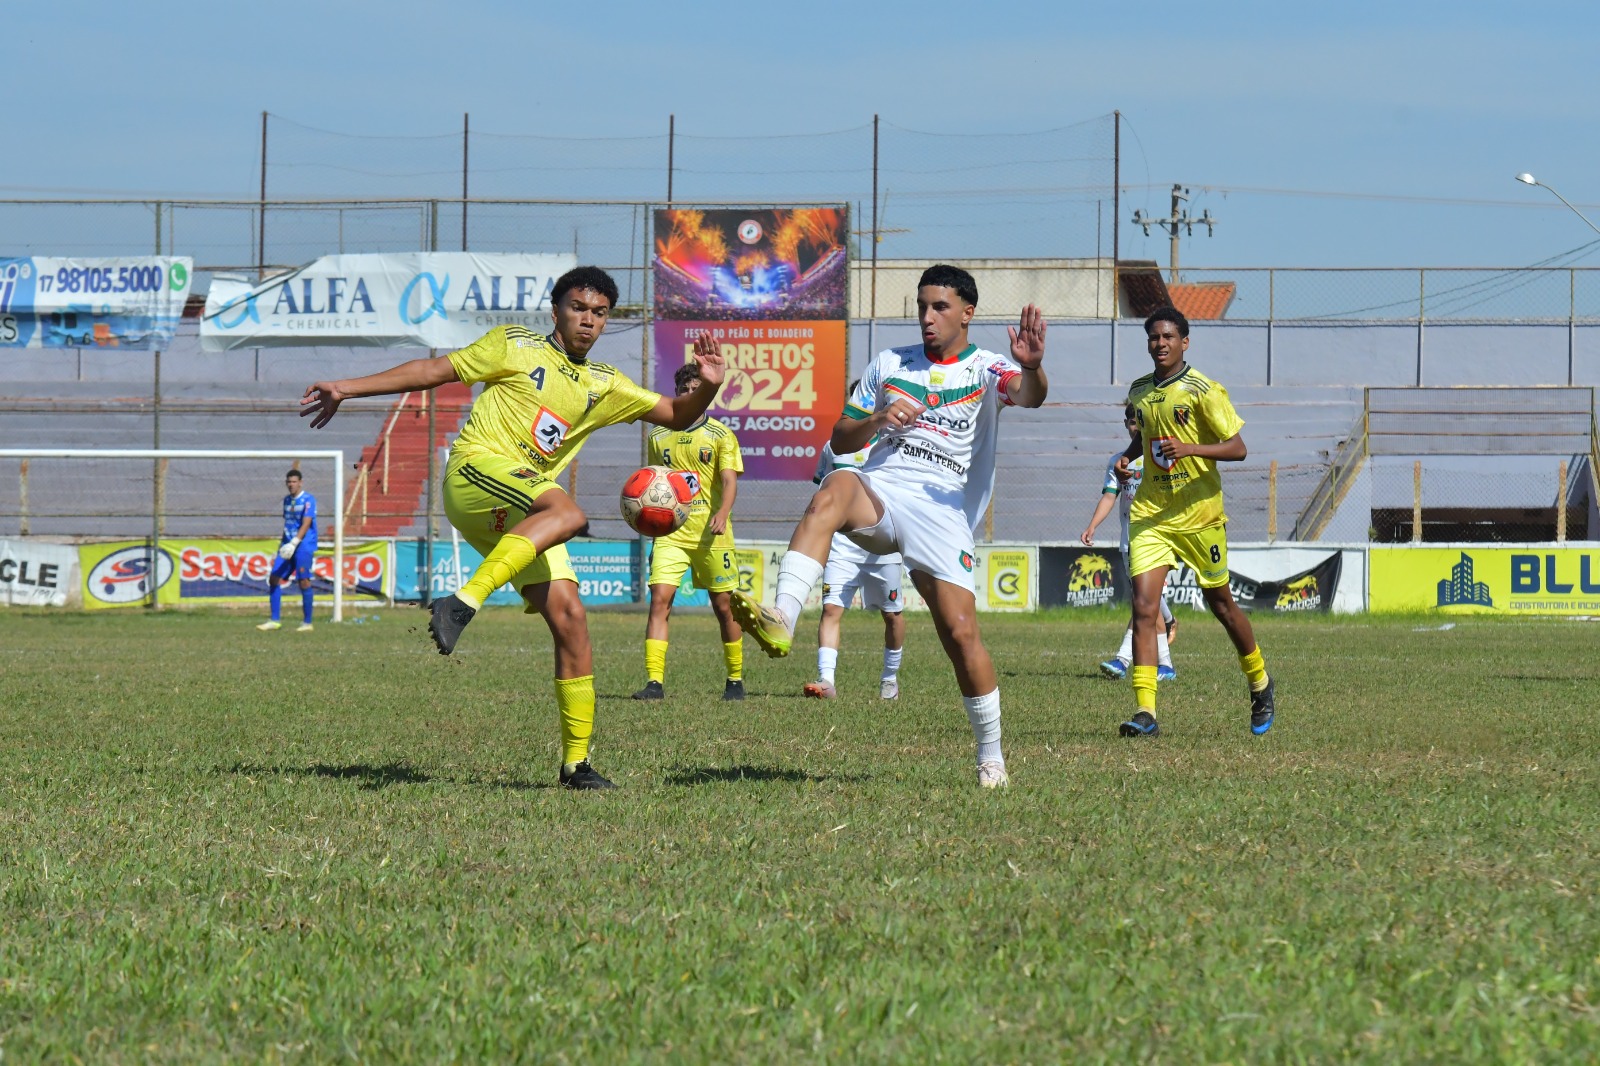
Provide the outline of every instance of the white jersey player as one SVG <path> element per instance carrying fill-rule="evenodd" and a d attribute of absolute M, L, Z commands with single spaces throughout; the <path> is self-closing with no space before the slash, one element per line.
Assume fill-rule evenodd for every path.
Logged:
<path fill-rule="evenodd" d="M 902 659 L 905 627 L 902 592 L 903 562 L 899 553 L 880 555 L 867 552 L 837 531 L 832 537 L 823 577 L 823 605 L 818 634 L 818 678 L 802 687 L 803 696 L 828 700 L 837 696 L 836 673 L 840 642 L 840 622 L 859 590 L 864 608 L 881 611 L 884 622 L 884 645 L 879 695 L 884 699 L 896 699 L 899 693 L 898 672 Z M 818 484 L 836 469 L 856 469 L 863 465 L 871 448 L 871 443 L 858 451 L 837 457 L 830 444 L 824 446 L 813 481 Z"/>
<path fill-rule="evenodd" d="M 1028 304 L 1010 335 L 1010 356 L 979 350 L 967 340 L 978 298 L 976 283 L 964 269 L 942 264 L 926 269 L 919 282 L 917 304 L 923 344 L 887 350 L 873 359 L 830 438 L 836 453 L 849 454 L 878 439 L 861 470 L 835 470 L 825 478 L 793 535 L 779 570 L 776 602 L 770 608 L 735 592 L 734 611 L 744 630 L 772 656 L 788 655 L 802 604 L 824 572 L 833 534 L 841 531 L 869 553 L 899 552 L 929 610 L 942 644 L 953 665 L 977 746 L 978 780 L 986 788 L 1009 782 L 1000 742 L 1000 704 L 995 669 L 978 631 L 972 569 L 975 563 L 973 529 L 992 494 L 997 423 L 1003 406 L 1040 407 L 1048 391 L 1043 371 L 1046 325 L 1038 308 Z"/>
<path fill-rule="evenodd" d="M 1106 469 L 1100 497 L 1090 521 L 1079 540 L 1086 546 L 1092 546 L 1096 529 L 1109 514 L 1114 501 L 1119 513 L 1120 536 L 1119 545 L 1125 574 L 1129 572 L 1130 514 L 1131 504 L 1142 478 L 1143 456 L 1126 463 L 1127 481 L 1119 480 L 1115 466 L 1123 457 L 1125 449 L 1111 456 Z M 1175 680 L 1176 674 L 1170 653 L 1170 643 L 1176 636 L 1177 625 L 1164 590 L 1160 606 L 1164 627 L 1157 633 L 1158 653 L 1158 680 Z M 1099 664 L 1104 676 L 1117 680 L 1125 678 L 1132 659 L 1132 626 L 1130 622 L 1116 656 Z M 1131 437 L 1138 433 L 1138 423 L 1130 406 L 1124 410 L 1124 424 Z"/>

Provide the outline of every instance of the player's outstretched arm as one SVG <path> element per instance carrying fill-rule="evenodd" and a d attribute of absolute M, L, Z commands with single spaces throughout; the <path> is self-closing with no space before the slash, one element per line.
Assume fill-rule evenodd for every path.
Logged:
<path fill-rule="evenodd" d="M 1022 309 L 1018 327 L 1008 327 L 1011 357 L 1022 369 L 1023 373 L 1008 383 L 1007 391 L 1010 401 L 1017 406 L 1035 408 L 1044 404 L 1048 391 L 1048 382 L 1042 369 L 1047 325 L 1040 310 L 1032 303 Z"/>
<path fill-rule="evenodd" d="M 315 382 L 306 389 L 301 401 L 301 417 L 312 416 L 311 429 L 320 428 L 332 420 L 343 400 L 351 398 L 430 390 L 444 384 L 459 380 L 454 364 L 447 358 L 415 359 L 381 372 L 357 378 Z"/>
<path fill-rule="evenodd" d="M 707 333 L 701 333 L 694 344 L 694 357 L 700 369 L 700 377 L 694 389 L 682 395 L 661 398 L 652 410 L 641 416 L 643 420 L 677 430 L 687 428 L 700 418 L 707 410 L 716 396 L 725 377 L 726 367 L 717 342 Z"/>
<path fill-rule="evenodd" d="M 1088 525 L 1080 536 L 1080 542 L 1086 546 L 1092 546 L 1095 532 L 1100 524 L 1108 517 L 1116 499 L 1116 493 L 1102 492 L 1090 521 Z"/>

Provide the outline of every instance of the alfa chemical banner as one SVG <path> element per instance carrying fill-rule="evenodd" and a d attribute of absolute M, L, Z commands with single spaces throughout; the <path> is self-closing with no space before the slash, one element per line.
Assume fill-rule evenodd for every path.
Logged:
<path fill-rule="evenodd" d="M 82 604 L 87 608 L 134 606 L 147 602 L 153 584 L 158 603 L 183 606 L 259 603 L 267 596 L 269 575 L 278 562 L 278 541 L 258 540 L 239 541 L 164 539 L 153 561 L 148 542 L 130 541 L 82 545 L 77 548 L 82 576 Z M 345 597 L 387 601 L 391 591 L 390 545 L 386 540 L 346 544 L 343 563 Z M 313 563 L 312 590 L 319 596 L 332 595 L 333 559 L 332 547 L 319 548 Z"/>
<path fill-rule="evenodd" d="M 134 349 L 162 348 L 171 343 L 191 289 L 193 266 L 191 257 L 151 257 L 115 258 L 0 258 L 0 347 L 44 348 L 111 347 Z"/>
<path fill-rule="evenodd" d="M 579 584 L 580 597 L 586 606 L 633 603 L 638 599 L 641 582 L 637 541 L 570 541 L 565 545 Z M 432 547 L 431 595 L 436 598 L 451 594 L 468 580 L 483 557 L 468 542 L 435 541 Z M 421 581 L 426 562 L 423 541 L 398 539 L 394 544 L 395 560 L 394 600 L 418 602 L 421 598 Z M 508 584 L 492 593 L 487 603 L 497 605 L 522 604 L 520 594 Z"/>
<path fill-rule="evenodd" d="M 79 550 L 77 546 L 42 542 L 27 538 L 0 539 L 0 604 L 16 606 L 46 606 L 59 607 L 76 605 L 78 597 Z"/>
<path fill-rule="evenodd" d="M 1372 611 L 1436 611 L 1451 613 L 1600 614 L 1600 550 L 1567 548 L 1374 548 L 1369 551 L 1369 604 Z"/>
<path fill-rule="evenodd" d="M 212 281 L 201 326 L 202 344 L 209 351 L 279 346 L 345 345 L 391 348 L 436 348 L 454 350 L 468 345 L 499 325 L 516 324 L 546 332 L 550 322 L 550 294 L 556 278 L 577 264 L 572 254 L 499 254 L 418 252 L 395 254 L 354 254 L 323 257 L 295 271 L 261 282 L 218 276 Z"/>
<path fill-rule="evenodd" d="M 843 410 L 846 381 L 847 253 L 848 216 L 844 208 L 670 209 L 655 212 L 654 307 L 655 311 L 653 388 L 671 396 L 674 371 L 692 358 L 693 343 L 705 332 L 718 342 L 729 372 L 710 414 L 726 422 L 740 439 L 747 477 L 774 480 L 810 480 L 819 453 Z"/>

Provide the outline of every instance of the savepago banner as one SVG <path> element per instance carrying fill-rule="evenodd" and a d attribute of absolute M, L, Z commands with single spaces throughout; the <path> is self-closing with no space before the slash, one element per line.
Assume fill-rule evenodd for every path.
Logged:
<path fill-rule="evenodd" d="M 766 208 L 668 209 L 655 212 L 653 389 L 671 396 L 674 372 L 691 358 L 696 339 L 706 333 L 716 340 L 727 367 L 726 380 L 709 412 L 738 435 L 747 477 L 769 480 L 810 480 L 821 449 L 843 411 L 845 390 L 849 215 L 843 207 Z"/>
<path fill-rule="evenodd" d="M 61 258 L 43 257 L 0 258 L 0 347 L 42 348 L 93 347 L 149 349 L 165 347 L 172 341 L 192 286 L 193 259 L 186 257 Z"/>
<path fill-rule="evenodd" d="M 268 578 L 278 561 L 276 540 L 227 541 L 177 538 L 162 541 L 153 561 L 149 542 L 128 541 L 81 545 L 77 549 L 82 577 L 82 602 L 85 609 L 137 606 L 146 602 L 153 584 L 158 603 L 183 606 L 258 603 L 268 594 Z M 389 541 L 346 543 L 343 561 L 345 595 L 355 600 L 386 601 L 392 588 Z M 312 565 L 312 590 L 319 595 L 332 595 L 333 561 L 332 547 L 319 548 Z"/>
<path fill-rule="evenodd" d="M 1230 586 L 1234 599 L 1244 610 L 1266 612 L 1331 611 L 1342 568 L 1342 554 L 1335 552 L 1313 567 L 1279 580 L 1264 581 L 1254 579 L 1234 569 L 1230 569 Z M 1194 570 L 1181 565 L 1168 576 L 1168 598 L 1172 605 L 1184 604 L 1198 610 L 1207 610 Z"/>
<path fill-rule="evenodd" d="M 521 325 L 544 333 L 550 328 L 551 292 L 556 278 L 577 264 L 571 253 L 506 254 L 414 252 L 325 256 L 293 271 L 262 281 L 219 275 L 212 281 L 201 326 L 202 345 L 208 351 L 279 346 L 341 345 L 392 348 L 460 349 L 500 325 Z"/>

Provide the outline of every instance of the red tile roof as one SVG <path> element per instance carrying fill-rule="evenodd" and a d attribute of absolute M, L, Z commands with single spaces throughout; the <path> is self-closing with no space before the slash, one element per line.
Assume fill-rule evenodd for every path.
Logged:
<path fill-rule="evenodd" d="M 1167 288 L 1173 305 L 1190 320 L 1222 320 L 1236 293 L 1236 283 L 1230 282 L 1171 283 Z"/>

